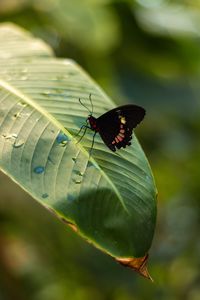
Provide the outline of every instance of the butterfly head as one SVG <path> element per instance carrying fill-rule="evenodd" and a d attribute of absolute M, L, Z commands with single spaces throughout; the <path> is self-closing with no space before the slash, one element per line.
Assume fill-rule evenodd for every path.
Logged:
<path fill-rule="evenodd" d="M 90 114 L 87 119 L 87 121 L 89 124 L 91 129 L 97 132 L 98 131 L 97 120 L 96 118 L 91 115 L 93 114 Z"/>

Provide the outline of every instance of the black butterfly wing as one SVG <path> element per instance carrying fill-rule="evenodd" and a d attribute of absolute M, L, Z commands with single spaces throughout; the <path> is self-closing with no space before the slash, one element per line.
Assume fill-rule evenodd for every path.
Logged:
<path fill-rule="evenodd" d="M 101 137 L 104 142 L 112 151 L 116 151 L 116 148 L 119 149 L 126 146 L 131 144 L 130 140 L 132 139 L 132 130 L 141 122 L 145 115 L 145 111 L 142 107 L 135 105 L 126 105 L 115 108 L 107 112 L 98 118 L 97 119 L 97 125 L 99 129 L 99 133 Z"/>

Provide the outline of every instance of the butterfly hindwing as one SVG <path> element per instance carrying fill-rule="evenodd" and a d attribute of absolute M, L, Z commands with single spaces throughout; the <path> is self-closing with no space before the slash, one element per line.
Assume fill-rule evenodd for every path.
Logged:
<path fill-rule="evenodd" d="M 97 125 L 99 129 L 99 133 L 101 137 L 104 142 L 112 151 L 116 151 L 116 148 L 119 149 L 126 146 L 131 144 L 130 140 L 132 139 L 132 131 L 143 119 L 145 114 L 145 110 L 141 107 L 135 105 L 126 105 L 115 108 L 107 112 L 98 118 L 97 119 Z"/>

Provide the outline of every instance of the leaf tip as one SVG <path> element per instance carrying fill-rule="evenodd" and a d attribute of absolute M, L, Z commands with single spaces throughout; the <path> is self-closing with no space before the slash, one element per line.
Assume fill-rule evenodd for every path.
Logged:
<path fill-rule="evenodd" d="M 115 258 L 117 262 L 118 262 L 124 266 L 128 267 L 132 269 L 137 272 L 144 277 L 154 282 L 152 278 L 149 273 L 147 267 L 148 255 L 147 253 L 144 257 L 136 258 Z"/>

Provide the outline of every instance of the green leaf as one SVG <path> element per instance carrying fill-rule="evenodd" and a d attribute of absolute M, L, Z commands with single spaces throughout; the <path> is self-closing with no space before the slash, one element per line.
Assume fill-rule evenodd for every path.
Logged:
<path fill-rule="evenodd" d="M 96 136 L 91 158 L 88 154 L 92 140 L 92 133 L 88 132 L 79 144 L 75 135 L 87 117 L 87 110 L 77 101 L 80 97 L 86 106 L 90 106 L 89 96 L 91 92 L 94 106 L 94 113 L 96 117 L 115 106 L 98 86 L 77 64 L 70 60 L 54 58 L 51 49 L 41 41 L 34 38 L 27 32 L 13 25 L 7 24 L 0 26 L 0 169 L 15 181 L 34 198 L 74 228 L 81 235 L 94 245 L 123 263 L 122 259 L 145 258 L 150 247 L 154 232 L 156 216 L 156 190 L 152 174 L 146 158 L 135 136 L 133 140 L 133 145 L 114 154 L 105 146 L 100 137 Z M 144 266 L 144 259 L 141 266 L 133 267 L 141 271 Z"/>

